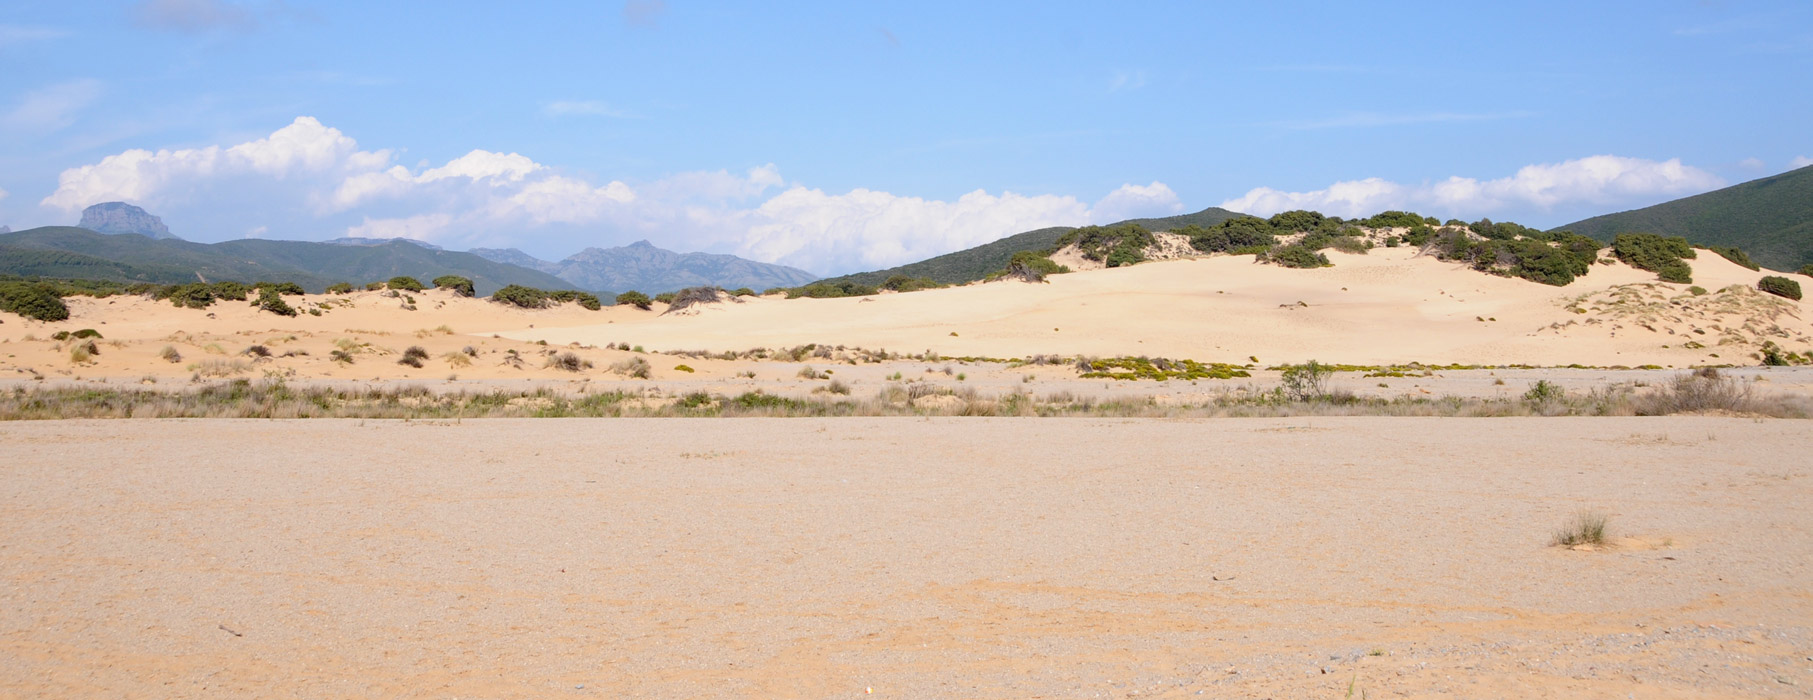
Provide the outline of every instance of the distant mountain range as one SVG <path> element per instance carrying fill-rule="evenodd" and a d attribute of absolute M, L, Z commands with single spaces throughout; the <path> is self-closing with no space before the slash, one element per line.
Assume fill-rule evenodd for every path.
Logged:
<path fill-rule="evenodd" d="M 1059 239 L 1076 227 L 1050 227 L 1017 234 L 983 245 L 888 269 L 851 274 L 826 280 L 831 283 L 846 281 L 864 285 L 878 285 L 894 275 L 929 278 L 944 284 L 961 284 L 981 279 L 1004 268 L 1014 253 L 1027 250 L 1044 251 L 1052 248 Z M 1152 231 L 1165 231 L 1192 225 L 1207 227 L 1244 214 L 1214 207 L 1197 212 L 1171 217 L 1139 219 L 1118 222 L 1114 225 L 1129 223 L 1138 224 Z"/>
<path fill-rule="evenodd" d="M 609 248 L 588 248 L 557 262 L 541 260 L 516 249 L 474 249 L 470 252 L 496 262 L 520 266 L 554 275 L 581 289 L 617 292 L 634 290 L 654 294 L 691 287 L 713 285 L 731 289 L 746 287 L 759 291 L 774 287 L 800 286 L 818 279 L 817 275 L 787 266 L 756 262 L 730 255 L 701 253 L 679 253 L 659 248 L 645 240 L 625 246 Z"/>
<path fill-rule="evenodd" d="M 477 292 L 484 296 L 508 284 L 518 284 L 546 289 L 567 289 L 573 286 L 560 279 L 535 270 L 494 262 L 470 253 L 431 250 L 409 241 L 391 241 L 368 245 L 340 245 L 312 242 L 248 239 L 206 244 L 169 239 L 158 240 L 135 234 L 105 234 L 78 227 L 43 227 L 0 235 L 0 274 L 174 284 L 197 281 L 197 274 L 210 281 L 292 281 L 315 293 L 336 282 L 364 283 L 406 274 L 426 282 L 444 274 L 472 278 Z"/>
<path fill-rule="evenodd" d="M 1598 216 L 1558 227 L 1608 242 L 1618 233 L 1645 232 L 1685 237 L 1691 243 L 1703 246 L 1729 246 L 1744 249 L 1757 264 L 1776 270 L 1794 271 L 1813 261 L 1813 165 L 1788 172 L 1641 209 Z"/>

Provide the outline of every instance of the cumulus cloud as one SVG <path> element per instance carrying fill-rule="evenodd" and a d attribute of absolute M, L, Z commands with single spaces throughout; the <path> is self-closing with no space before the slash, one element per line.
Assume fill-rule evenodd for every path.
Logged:
<path fill-rule="evenodd" d="M 102 90 L 101 81 L 90 79 L 80 79 L 51 86 L 27 93 L 15 107 L 0 117 L 0 124 L 11 130 L 38 132 L 54 131 L 69 126 L 75 120 L 75 115 L 98 98 Z"/>
<path fill-rule="evenodd" d="M 1754 157 L 1750 157 L 1739 161 L 1738 166 L 1750 170 L 1759 170 L 1765 168 L 1766 164 L 1762 159 Z"/>
<path fill-rule="evenodd" d="M 1605 155 L 1598 155 L 1563 162 L 1525 166 L 1512 176 L 1485 181 L 1455 176 L 1441 181 L 1407 185 L 1378 178 L 1337 182 L 1322 190 L 1293 192 L 1261 187 L 1222 203 L 1221 207 L 1262 216 L 1293 209 L 1309 209 L 1346 217 L 1366 216 L 1388 209 L 1407 209 L 1443 215 L 1473 216 L 1513 209 L 1546 211 L 1580 205 L 1603 206 L 1630 203 L 1658 197 L 1695 194 L 1722 186 L 1724 181 L 1709 172 L 1682 164 L 1679 159 L 1661 161 Z"/>
<path fill-rule="evenodd" d="M 1796 169 L 1808 166 L 1813 164 L 1813 157 L 1806 156 L 1798 156 L 1790 162 L 1790 167 Z"/>
<path fill-rule="evenodd" d="M 156 203 L 156 197 L 174 186 L 187 187 L 199 181 L 250 175 L 281 179 L 295 175 L 366 166 L 389 160 L 387 152 L 358 152 L 356 141 L 310 117 L 298 117 L 295 121 L 264 138 L 224 148 L 217 146 L 195 149 L 149 151 L 134 149 L 103 158 L 99 163 L 68 169 L 59 174 L 59 187 L 40 203 L 67 211 L 76 211 L 98 202 L 117 200 Z"/>
<path fill-rule="evenodd" d="M 203 32 L 220 29 L 250 30 L 257 27 L 256 19 L 248 9 L 242 6 L 222 0 L 146 0 L 137 4 L 133 12 L 135 22 L 144 27 L 162 30 L 186 32 Z"/>
<path fill-rule="evenodd" d="M 1090 204 L 1071 196 L 975 190 L 948 202 L 860 188 L 839 194 L 788 182 L 773 163 L 744 169 L 684 172 L 633 184 L 618 180 L 594 181 L 536 161 L 526 155 L 477 149 L 439 164 L 401 165 L 391 149 L 364 149 L 353 138 L 310 117 L 300 117 L 266 137 L 238 144 L 174 150 L 130 150 L 60 173 L 58 188 L 40 204 L 72 214 L 96 202 L 119 200 L 137 203 L 182 226 L 186 237 L 203 240 L 250 235 L 278 238 L 372 237 L 417 239 L 455 247 L 523 247 L 545 255 L 563 256 L 584 247 L 650 238 L 669 248 L 726 252 L 826 273 L 889 266 L 985 243 L 1013 233 L 1055 225 L 1079 225 L 1179 213 L 1184 209 L 1175 192 L 1162 182 L 1123 185 Z M 270 223 L 247 235 L 248 218 Z"/>

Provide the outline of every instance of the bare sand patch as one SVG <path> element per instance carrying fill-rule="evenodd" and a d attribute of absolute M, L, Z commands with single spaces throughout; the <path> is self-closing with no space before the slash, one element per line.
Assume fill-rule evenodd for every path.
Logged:
<path fill-rule="evenodd" d="M 1813 435 L 1791 423 L 1724 418 L 1119 420 L 1112 419 L 864 419 L 372 421 L 62 421 L 0 425 L 0 697 L 849 697 L 1342 697 L 1350 681 L 1371 697 L 1802 697 L 1813 681 L 1804 657 L 1813 645 L 1813 486 L 1801 466 Z M 1554 525 L 1585 507 L 1607 513 L 1617 534 L 1644 543 L 1585 554 L 1547 546 Z"/>

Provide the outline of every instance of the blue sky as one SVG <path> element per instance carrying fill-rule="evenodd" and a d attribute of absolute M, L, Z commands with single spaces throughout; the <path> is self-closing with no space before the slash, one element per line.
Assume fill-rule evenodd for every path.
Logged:
<path fill-rule="evenodd" d="M 404 235 L 454 247 L 518 247 L 545 258 L 647 238 L 667 248 L 733 253 L 828 274 L 898 264 L 1045 225 L 1097 223 L 1225 205 L 1261 215 L 1299 206 L 1352 217 L 1394 207 L 1471 220 L 1483 216 L 1544 226 L 1689 195 L 1813 163 L 1813 5 L 1803 2 L 1397 3 L 1383 9 L 1358 3 L 904 3 L 486 2 L 338 3 L 303 0 L 153 0 L 124 3 L 10 1 L 0 15 L 0 220 L 14 228 L 75 222 L 84 205 L 116 199 L 142 204 L 189 240 Z"/>

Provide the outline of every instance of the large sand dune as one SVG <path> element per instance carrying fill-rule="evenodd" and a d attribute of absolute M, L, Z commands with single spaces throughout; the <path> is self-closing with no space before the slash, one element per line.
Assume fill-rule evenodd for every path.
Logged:
<path fill-rule="evenodd" d="M 1350 682 L 1368 697 L 1805 697 L 1813 682 L 1813 513 L 1807 460 L 1813 433 L 1774 422 L 1704 418 L 1515 420 L 1309 419 L 1222 421 L 871 419 L 386 422 L 334 421 L 133 421 L 0 423 L 0 697 L 589 697 L 718 698 L 1344 697 Z M 1548 546 L 1552 531 L 1583 507 L 1610 514 L 1616 548 L 1587 552 Z"/>

